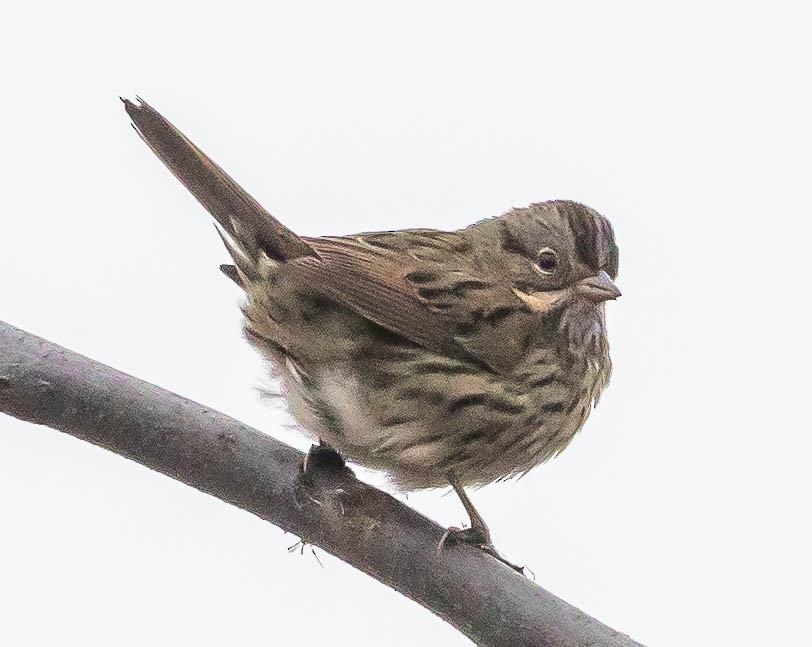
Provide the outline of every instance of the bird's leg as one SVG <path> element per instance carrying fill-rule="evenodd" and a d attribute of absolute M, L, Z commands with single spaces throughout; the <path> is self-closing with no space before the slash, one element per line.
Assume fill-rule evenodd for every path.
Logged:
<path fill-rule="evenodd" d="M 449 482 L 462 503 L 470 519 L 470 528 L 450 528 L 446 530 L 437 548 L 438 555 L 446 543 L 465 543 L 474 545 L 513 569 L 520 573 L 524 573 L 524 567 L 517 566 L 506 559 L 497 551 L 491 542 L 490 532 L 485 522 L 474 506 L 461 484 L 452 471 L 447 476 Z"/>
<path fill-rule="evenodd" d="M 490 532 L 486 524 L 474 506 L 472 502 L 454 474 L 449 472 L 448 477 L 450 484 L 461 501 L 470 519 L 470 527 L 465 529 L 454 529 L 454 538 L 458 541 L 480 545 L 491 545 Z"/>

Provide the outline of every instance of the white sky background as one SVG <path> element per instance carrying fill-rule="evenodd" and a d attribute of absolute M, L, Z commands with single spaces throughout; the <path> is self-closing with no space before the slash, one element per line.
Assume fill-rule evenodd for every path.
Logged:
<path fill-rule="evenodd" d="M 812 154 L 809 11 L 802 2 L 586 3 L 171 3 L 40 2 L 8 5 L 0 25 L 2 225 L 0 244 L 0 318 L 77 351 L 213 407 L 304 448 L 307 444 L 255 395 L 263 368 L 240 336 L 237 290 L 216 268 L 228 258 L 206 214 L 134 134 L 116 95 L 143 95 L 289 226 L 307 235 L 425 226 L 452 228 L 535 201 L 564 197 L 584 201 L 612 219 L 621 249 L 620 300 L 607 306 L 615 370 L 612 384 L 584 430 L 562 456 L 519 481 L 490 486 L 473 494 L 500 547 L 513 560 L 531 565 L 540 584 L 604 622 L 650 645 L 799 645 L 809 638 L 810 524 L 810 221 Z M 296 539 L 259 519 L 131 462 L 62 434 L 0 416 L 0 645 L 63 645 L 467 645 L 468 640 L 418 606 L 319 550 L 321 562 L 285 551 Z M 434 490 L 409 497 L 409 503 L 443 524 L 459 524 L 465 516 L 455 497 Z"/>

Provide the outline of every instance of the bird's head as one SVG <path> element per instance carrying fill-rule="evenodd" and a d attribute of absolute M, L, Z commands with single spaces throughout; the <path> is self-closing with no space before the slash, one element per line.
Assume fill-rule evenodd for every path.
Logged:
<path fill-rule="evenodd" d="M 475 225 L 488 234 L 480 238 L 479 255 L 483 268 L 511 283 L 516 294 L 534 311 L 544 315 L 555 311 L 567 304 L 594 308 L 608 300 L 615 299 L 621 294 L 614 282 L 618 271 L 618 250 L 610 222 L 591 208 L 572 201 L 551 201 L 513 210 L 498 218 Z"/>

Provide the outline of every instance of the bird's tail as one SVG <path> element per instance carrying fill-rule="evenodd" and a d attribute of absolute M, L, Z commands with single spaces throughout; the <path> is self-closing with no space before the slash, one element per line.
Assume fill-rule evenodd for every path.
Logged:
<path fill-rule="evenodd" d="M 136 102 L 121 99 L 136 131 L 158 157 L 211 214 L 219 225 L 218 230 L 237 267 L 229 265 L 220 266 L 224 273 L 242 286 L 246 278 L 254 280 L 261 277 L 263 266 L 286 261 L 305 256 L 317 256 L 316 252 L 301 238 L 278 221 L 217 165 L 157 111 L 138 97 Z"/>

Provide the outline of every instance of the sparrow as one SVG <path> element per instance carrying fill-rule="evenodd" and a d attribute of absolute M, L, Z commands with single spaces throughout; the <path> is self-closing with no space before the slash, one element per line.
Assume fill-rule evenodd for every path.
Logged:
<path fill-rule="evenodd" d="M 468 529 L 450 529 L 446 536 L 475 544 L 495 554 L 487 527 L 463 488 L 519 476 L 561 452 L 583 425 L 610 378 L 611 366 L 605 319 L 605 303 L 621 295 L 614 282 L 618 271 L 618 250 L 610 222 L 592 208 L 564 199 L 532 204 L 454 231 L 415 229 L 310 238 L 299 236 L 284 226 L 149 104 L 122 100 L 138 134 L 213 216 L 232 263 L 220 267 L 244 292 L 244 335 L 267 361 L 296 422 L 325 448 L 361 465 L 384 472 L 403 490 L 452 486 L 471 517 Z"/>

